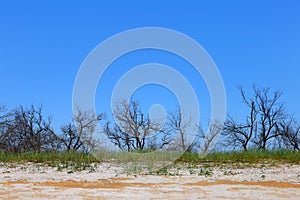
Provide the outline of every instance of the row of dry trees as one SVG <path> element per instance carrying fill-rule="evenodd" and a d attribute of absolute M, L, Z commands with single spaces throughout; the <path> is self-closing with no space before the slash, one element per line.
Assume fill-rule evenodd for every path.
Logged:
<path fill-rule="evenodd" d="M 0 107 L 0 149 L 7 152 L 44 151 L 83 151 L 87 152 L 100 146 L 102 142 L 98 135 L 103 134 L 118 148 L 125 151 L 165 150 L 196 151 L 206 151 L 211 150 L 217 147 L 224 149 L 236 149 L 240 150 L 259 149 L 286 148 L 296 150 L 300 150 L 300 127 L 292 115 L 287 113 L 282 102 L 280 101 L 281 93 L 277 91 L 271 92 L 269 88 L 258 88 L 253 85 L 253 95 L 247 96 L 242 86 L 239 89 L 244 105 L 248 108 L 248 115 L 245 116 L 245 120 L 236 119 L 232 116 L 228 116 L 224 124 L 222 124 L 216 120 L 211 122 L 209 127 L 205 130 L 198 124 L 192 124 L 191 116 L 185 113 L 179 108 L 176 111 L 168 113 L 166 121 L 163 120 L 151 119 L 148 114 L 142 111 L 139 101 L 135 100 L 127 101 L 122 101 L 116 105 L 113 114 L 114 120 L 111 120 L 104 114 L 97 115 L 92 112 L 78 109 L 74 114 L 72 122 L 61 126 L 59 131 L 54 131 L 51 125 L 51 117 L 45 117 L 43 114 L 43 108 L 32 106 L 28 108 L 21 106 L 11 110 L 4 107 Z M 96 128 L 99 122 L 103 127 L 102 132 Z M 190 133 L 191 127 L 195 129 L 195 133 Z"/>
<path fill-rule="evenodd" d="M 43 114 L 43 106 L 37 107 L 33 106 L 26 108 L 20 106 L 9 111 L 5 106 L 0 107 L 0 150 L 7 152 L 19 152 L 34 151 L 38 152 L 45 151 L 71 150 L 78 151 L 87 151 L 87 148 L 91 148 L 96 144 L 91 138 L 95 131 L 96 123 L 104 118 L 102 114 L 97 116 L 90 112 L 84 112 L 79 110 L 73 117 L 74 122 L 61 126 L 59 134 L 55 132 L 51 125 L 52 119 L 51 117 L 45 117 Z"/>
<path fill-rule="evenodd" d="M 105 132 L 108 137 L 112 141 L 122 150 L 143 150 L 149 148 L 158 149 L 198 151 L 206 152 L 217 148 L 217 150 L 240 150 L 259 149 L 263 150 L 284 148 L 296 150 L 300 151 L 300 127 L 293 115 L 287 112 L 284 105 L 280 98 L 282 94 L 280 91 L 273 91 L 269 88 L 259 88 L 253 85 L 251 95 L 247 96 L 242 86 L 238 88 L 244 105 L 246 106 L 248 112 L 245 116 L 244 120 L 228 115 L 224 123 L 214 120 L 210 124 L 210 126 L 204 131 L 200 124 L 192 124 L 191 117 L 179 109 L 168 114 L 168 118 L 166 123 L 163 127 L 159 121 L 151 121 L 148 116 L 141 112 L 138 102 L 132 101 L 128 103 L 124 101 L 119 104 L 114 111 L 114 117 L 118 123 L 109 124 L 110 122 L 106 123 Z M 188 131 L 191 126 L 198 127 L 192 142 L 188 137 L 192 134 Z M 153 135 L 153 133 L 160 133 L 152 137 L 147 137 Z"/>

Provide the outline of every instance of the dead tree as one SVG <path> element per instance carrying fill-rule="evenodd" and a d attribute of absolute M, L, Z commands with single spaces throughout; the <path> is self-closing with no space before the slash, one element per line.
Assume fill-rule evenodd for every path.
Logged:
<path fill-rule="evenodd" d="M 276 91 L 270 94 L 270 88 L 264 88 L 260 89 L 253 85 L 253 97 L 247 97 L 242 87 L 239 87 L 243 102 L 249 109 L 249 114 L 246 118 L 246 121 L 240 123 L 235 120 L 231 117 L 226 120 L 223 132 L 223 136 L 225 136 L 225 145 L 229 146 L 233 146 L 235 148 L 242 148 L 243 150 L 247 150 L 250 148 L 256 148 L 265 150 L 270 145 L 276 141 L 280 135 L 277 128 L 276 128 L 279 123 L 281 123 L 285 116 L 284 104 L 279 101 L 281 96 L 281 92 Z"/>
<path fill-rule="evenodd" d="M 8 146 L 8 141 L 7 143 L 8 137 L 8 132 L 10 132 L 10 128 L 12 125 L 12 113 L 4 106 L 0 106 L 0 150 L 7 151 L 9 147 Z"/>
<path fill-rule="evenodd" d="M 112 142 L 122 150 L 129 151 L 142 151 L 150 147 L 148 144 L 152 136 L 152 139 L 156 134 L 163 133 L 160 122 L 151 120 L 148 115 L 142 112 L 138 101 L 132 100 L 128 102 L 125 100 L 121 100 L 115 107 L 113 111 L 113 116 L 115 120 L 115 123 L 107 122 L 104 129 L 105 133 Z"/>
<path fill-rule="evenodd" d="M 91 111 L 83 111 L 78 108 L 77 109 L 75 114 L 74 112 L 73 119 L 73 123 L 70 123 L 61 127 L 62 134 L 61 141 L 63 145 L 63 147 L 62 148 L 68 151 L 89 151 L 95 148 L 96 148 L 100 141 L 97 139 L 96 134 L 100 132 L 94 129 L 96 128 L 96 124 L 100 121 L 104 119 L 104 114 L 97 115 L 95 114 Z"/>
<path fill-rule="evenodd" d="M 282 142 L 286 148 L 295 150 L 300 151 L 300 126 L 296 121 L 293 116 L 289 115 L 281 122 L 277 124 L 277 128 L 280 135 L 280 142 Z"/>
<path fill-rule="evenodd" d="M 6 131 L 2 138 L 5 144 L 5 151 L 21 152 L 30 151 L 34 151 L 38 152 L 56 150 L 58 143 L 58 138 L 55 134 L 51 126 L 51 117 L 44 117 L 42 111 L 42 106 L 37 108 L 33 105 L 29 108 L 25 108 L 21 106 L 13 110 L 12 115 L 11 122 L 9 123 Z"/>
<path fill-rule="evenodd" d="M 258 88 L 254 87 L 255 98 L 255 102 L 258 108 L 259 120 L 259 129 L 256 135 L 254 142 L 258 148 L 263 150 L 267 149 L 268 142 L 274 140 L 280 136 L 280 133 L 277 128 L 277 125 L 281 123 L 286 116 L 285 110 L 284 108 L 284 104 L 279 101 L 281 96 L 281 92 L 277 91 L 270 95 L 270 88 L 256 89 Z"/>
<path fill-rule="evenodd" d="M 233 117 L 229 116 L 225 123 L 222 134 L 225 136 L 225 146 L 233 146 L 234 150 L 236 148 L 241 148 L 246 151 L 248 150 L 251 141 L 257 133 L 257 121 L 258 112 L 254 99 L 250 98 L 247 98 L 244 91 L 242 87 L 239 88 L 241 94 L 243 103 L 247 106 L 250 111 L 248 116 L 246 116 L 246 119 L 245 123 L 238 123 L 237 120 L 233 119 Z"/>
<path fill-rule="evenodd" d="M 198 143 L 198 149 L 199 149 L 201 154 L 205 155 L 205 154 L 210 152 L 210 151 L 214 150 L 217 144 L 219 137 L 221 134 L 223 128 L 223 124 L 221 123 L 217 120 L 213 120 L 209 125 L 207 132 L 206 130 L 205 132 L 201 126 L 199 126 L 199 131 L 197 136 L 200 139 L 195 145 Z"/>
<path fill-rule="evenodd" d="M 198 125 L 196 124 L 192 125 L 192 121 L 191 116 L 184 114 L 182 110 L 178 107 L 176 111 L 174 112 L 169 113 L 167 124 L 167 129 L 168 133 L 174 137 L 172 143 L 170 143 L 168 149 L 172 150 L 187 151 L 191 151 L 193 148 L 193 139 L 191 138 L 192 134 L 191 132 L 192 126 L 196 127 Z"/>

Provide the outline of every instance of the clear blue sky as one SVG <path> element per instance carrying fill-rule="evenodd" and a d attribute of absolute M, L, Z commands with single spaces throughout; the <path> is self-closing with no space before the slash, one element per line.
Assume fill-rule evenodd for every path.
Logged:
<path fill-rule="evenodd" d="M 287 112 L 294 113 L 300 121 L 300 96 L 299 92 L 300 80 L 300 1 L 294 0 L 281 1 L 277 0 L 235 1 L 110 1 L 106 4 L 101 1 L 20 1 L 0 1 L 0 105 L 5 105 L 12 108 L 18 105 L 43 104 L 45 108 L 45 112 L 52 115 L 54 127 L 67 122 L 71 119 L 72 107 L 72 94 L 74 81 L 78 70 L 82 62 L 92 49 L 102 41 L 115 34 L 133 28 L 152 26 L 172 29 L 183 33 L 193 38 L 203 46 L 214 60 L 223 78 L 227 95 L 227 110 L 230 115 L 239 116 L 246 110 L 241 109 L 241 98 L 235 86 L 242 85 L 249 89 L 252 83 L 262 86 L 269 86 L 275 89 L 279 89 L 283 92 L 282 101 L 286 102 Z M 112 70 L 100 84 L 97 99 L 99 111 L 108 104 L 104 103 L 100 105 L 104 98 L 108 98 L 111 87 L 111 80 L 116 80 L 123 72 L 118 65 L 128 66 L 122 69 L 128 69 L 132 66 L 149 62 L 165 63 L 171 66 L 180 64 L 176 57 L 154 51 L 144 52 L 123 57 L 112 66 Z M 207 98 L 204 94 L 202 110 L 209 111 L 205 106 Z M 156 93 L 164 91 L 159 88 L 149 90 Z M 199 84 L 203 86 L 203 81 L 199 77 Z M 189 70 L 181 72 L 189 74 Z M 140 99 L 144 97 L 137 94 Z M 195 84 L 197 80 L 191 80 Z M 165 98 L 169 98 L 166 92 Z"/>

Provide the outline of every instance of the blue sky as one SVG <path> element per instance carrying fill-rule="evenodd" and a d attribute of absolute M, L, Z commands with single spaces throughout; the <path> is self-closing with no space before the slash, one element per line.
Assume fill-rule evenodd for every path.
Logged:
<path fill-rule="evenodd" d="M 283 92 L 282 101 L 286 103 L 287 111 L 294 114 L 300 121 L 300 96 L 299 92 L 300 56 L 300 2 L 296 0 L 281 1 L 277 0 L 263 1 L 136 1 L 108 1 L 104 3 L 100 1 L 12 1 L 1 1 L 0 6 L 0 105 L 5 105 L 11 108 L 20 105 L 43 104 L 46 113 L 53 116 L 53 122 L 56 127 L 71 120 L 72 111 L 72 91 L 77 72 L 81 64 L 88 54 L 102 41 L 115 34 L 130 29 L 142 27 L 162 27 L 172 29 L 183 33 L 191 37 L 203 46 L 210 55 L 218 67 L 223 79 L 227 95 L 227 113 L 234 116 L 243 117 L 244 109 L 236 86 L 241 85 L 248 90 L 253 82 L 260 86 L 269 86 L 274 89 L 278 89 Z M 150 62 L 164 63 L 177 69 L 188 64 L 176 57 L 163 52 L 151 51 L 143 51 L 124 56 L 113 64 L 99 84 L 96 96 L 97 112 L 108 109 L 109 96 L 115 82 L 119 77 L 133 66 Z M 134 95 L 147 105 L 153 103 L 176 103 L 167 90 L 154 86 L 146 86 Z M 205 85 L 201 77 L 193 76 L 193 71 L 186 66 L 181 72 L 191 81 L 197 92 L 205 120 L 209 115 L 209 99 Z"/>

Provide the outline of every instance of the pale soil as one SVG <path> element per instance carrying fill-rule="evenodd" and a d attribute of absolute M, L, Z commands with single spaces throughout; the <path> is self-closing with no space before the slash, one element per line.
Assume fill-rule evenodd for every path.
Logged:
<path fill-rule="evenodd" d="M 265 166 L 248 167 L 243 169 L 229 166 L 204 168 L 200 166 L 178 165 L 168 170 L 168 176 L 154 174 L 134 164 L 122 164 L 109 162 L 98 164 L 92 168 L 87 168 L 86 170 L 73 172 L 69 169 L 63 169 L 59 172 L 57 167 L 49 167 L 44 164 L 24 163 L 0 163 L 0 199 L 146 199 L 256 199 L 300 199 L 300 165 L 279 165 L 275 167 Z"/>

